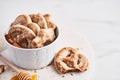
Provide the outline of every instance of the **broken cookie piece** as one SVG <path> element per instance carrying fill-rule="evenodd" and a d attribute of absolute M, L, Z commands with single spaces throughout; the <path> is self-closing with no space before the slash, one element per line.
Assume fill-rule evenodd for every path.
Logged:
<path fill-rule="evenodd" d="M 5 69 L 5 65 L 0 65 L 0 74 L 2 74 L 3 73 Z"/>

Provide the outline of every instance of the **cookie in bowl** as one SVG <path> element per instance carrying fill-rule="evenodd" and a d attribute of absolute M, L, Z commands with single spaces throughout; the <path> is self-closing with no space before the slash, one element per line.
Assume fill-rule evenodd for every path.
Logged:
<path fill-rule="evenodd" d="M 48 65 L 53 59 L 55 55 L 57 49 L 56 48 L 57 42 L 59 38 L 59 30 L 55 22 L 49 20 L 53 20 L 51 18 L 51 16 L 50 15 L 48 19 L 45 15 L 49 15 L 51 14 L 44 14 L 38 13 L 36 14 L 22 14 L 17 17 L 16 18 L 12 23 L 9 28 L 6 32 L 5 35 L 5 39 L 4 39 L 7 46 L 8 52 L 9 52 L 11 56 L 11 61 L 12 59 L 13 63 L 22 68 L 29 69 L 36 69 L 44 67 Z"/>
<path fill-rule="evenodd" d="M 11 26 L 7 34 L 5 35 L 9 36 L 9 38 L 9 39 L 17 44 L 23 48 L 39 48 L 47 45 L 51 43 L 55 40 L 56 36 L 55 31 L 57 27 L 57 26 L 51 19 L 51 18 L 50 14 L 47 14 L 43 15 L 39 13 L 37 14 L 32 14 L 26 15 L 28 14 L 23 14 L 19 15 L 11 25 Z M 8 40 L 9 43 L 9 40 L 7 39 L 8 37 L 6 39 Z"/>

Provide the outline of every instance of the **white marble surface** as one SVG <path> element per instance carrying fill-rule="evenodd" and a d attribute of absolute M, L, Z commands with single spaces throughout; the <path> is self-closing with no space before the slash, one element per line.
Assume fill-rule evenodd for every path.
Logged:
<path fill-rule="evenodd" d="M 120 1 L 118 0 L 35 0 L 17 0 L 19 1 L 13 0 L 2 0 L 4 1 L 0 1 L 0 26 L 1 32 L 5 30 L 14 18 L 18 15 L 22 13 L 34 13 L 38 12 L 43 13 L 48 13 L 48 12 L 52 14 L 55 20 L 63 30 L 64 26 L 65 27 L 72 31 L 75 29 L 73 28 L 77 28 L 78 32 L 80 32 L 84 34 L 91 43 L 94 48 L 95 52 L 95 71 L 93 75 L 93 80 L 120 80 L 120 75 L 119 77 L 120 71 L 120 46 Z"/>

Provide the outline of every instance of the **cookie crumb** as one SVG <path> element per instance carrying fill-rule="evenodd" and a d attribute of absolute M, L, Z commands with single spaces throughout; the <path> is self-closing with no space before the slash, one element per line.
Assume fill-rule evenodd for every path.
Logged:
<path fill-rule="evenodd" d="M 62 77 L 65 77 L 63 74 Z"/>
<path fill-rule="evenodd" d="M 37 73 L 37 70 L 35 68 L 34 73 Z"/>
<path fill-rule="evenodd" d="M 73 76 L 72 72 L 70 75 Z"/>

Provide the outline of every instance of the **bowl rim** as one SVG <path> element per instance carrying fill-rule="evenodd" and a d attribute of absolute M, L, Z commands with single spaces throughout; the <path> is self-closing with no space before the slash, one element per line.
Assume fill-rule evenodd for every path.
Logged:
<path fill-rule="evenodd" d="M 27 51 L 31 51 L 36 50 L 34 51 L 38 50 L 50 47 L 52 45 L 55 43 L 56 43 L 60 36 L 60 32 L 58 27 L 56 27 L 56 32 L 54 32 L 58 34 L 56 34 L 57 36 L 54 41 L 47 45 L 40 48 L 20 48 L 15 46 L 11 44 L 6 40 L 5 36 L 7 33 L 10 27 L 5 31 L 5 32 L 3 36 L 5 42 L 7 45 L 6 44 L 6 48 L 7 46 L 8 45 L 13 48 L 20 50 Z"/>

